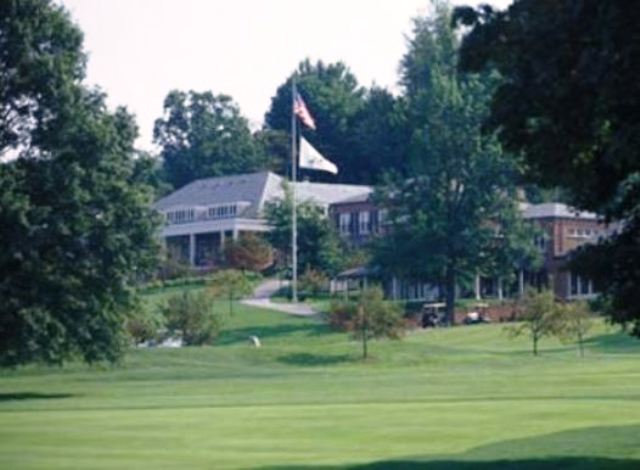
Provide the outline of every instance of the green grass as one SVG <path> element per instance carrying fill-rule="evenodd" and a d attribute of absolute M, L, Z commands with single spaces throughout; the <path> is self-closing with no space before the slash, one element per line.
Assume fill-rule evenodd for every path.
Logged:
<path fill-rule="evenodd" d="M 216 347 L 174 349 L 132 350 L 120 366 L 92 367 L 74 363 L 59 369 L 34 366 L 3 372 L 0 381 L 0 468 L 210 468 L 372 468 L 432 469 L 465 468 L 640 468 L 640 343 L 600 323 L 591 334 L 584 359 L 579 358 L 575 347 L 547 339 L 541 343 L 542 357 L 532 358 L 527 339 L 510 340 L 498 324 L 411 333 L 400 342 L 382 341 L 371 344 L 372 360 L 361 362 L 359 345 L 343 334 L 331 333 L 318 319 L 293 317 L 239 306 Z M 246 338 L 254 333 L 263 341 L 262 349 L 249 348 Z"/>

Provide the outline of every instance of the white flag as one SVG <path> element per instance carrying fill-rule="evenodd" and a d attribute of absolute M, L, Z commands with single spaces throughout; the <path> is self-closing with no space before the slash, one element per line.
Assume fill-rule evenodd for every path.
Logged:
<path fill-rule="evenodd" d="M 302 168 L 329 172 L 333 174 L 338 174 L 338 167 L 333 163 L 325 158 L 301 136 L 300 141 L 300 157 L 299 166 Z"/>

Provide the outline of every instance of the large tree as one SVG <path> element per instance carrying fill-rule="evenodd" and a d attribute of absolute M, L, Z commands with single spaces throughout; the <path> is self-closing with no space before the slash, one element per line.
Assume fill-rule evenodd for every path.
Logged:
<path fill-rule="evenodd" d="M 350 170 L 353 174 L 355 182 L 363 184 L 377 184 L 382 182 L 385 174 L 391 172 L 404 175 L 408 175 L 410 171 L 408 157 L 409 144 L 412 128 L 407 120 L 406 103 L 403 97 L 396 97 L 387 90 L 375 86 L 367 91 L 364 102 L 351 127 L 351 136 L 353 140 L 353 156 Z"/>
<path fill-rule="evenodd" d="M 164 102 L 164 116 L 156 121 L 154 131 L 154 141 L 162 147 L 161 154 L 163 159 L 166 178 L 174 187 L 178 188 L 199 178 L 251 172 L 264 169 L 266 165 L 265 155 L 261 146 L 253 139 L 247 119 L 242 117 L 238 107 L 228 95 L 215 95 L 210 92 L 197 93 L 193 91 L 185 92 L 174 90 L 167 95 Z"/>
<path fill-rule="evenodd" d="M 315 119 L 316 131 L 301 128 L 305 138 L 324 155 L 338 165 L 339 173 L 336 177 L 317 172 L 304 172 L 303 174 L 316 180 L 350 182 L 357 182 L 356 174 L 352 171 L 354 142 L 351 133 L 355 116 L 359 113 L 363 105 L 364 89 L 360 87 L 355 77 L 346 65 L 340 62 L 333 64 L 326 64 L 320 61 L 314 64 L 307 60 L 301 62 L 295 72 L 279 87 L 271 101 L 271 106 L 265 116 L 265 126 L 271 130 L 279 130 L 290 134 L 291 124 L 292 97 L 291 93 L 293 76 L 295 74 L 298 91 Z"/>
<path fill-rule="evenodd" d="M 514 159 L 503 152 L 494 137 L 481 135 L 481 124 L 487 109 L 487 100 L 495 79 L 488 75 L 458 75 L 456 65 L 457 39 L 450 26 L 450 10 L 446 4 L 437 3 L 434 17 L 417 19 L 407 54 L 402 59 L 402 77 L 407 105 L 408 120 L 412 128 L 410 147 L 410 177 L 390 178 L 378 191 L 379 202 L 390 210 L 391 233 L 376 244 L 376 261 L 401 278 L 434 283 L 445 288 L 447 321 L 452 323 L 457 284 L 478 274 L 502 274 L 506 269 L 504 265 L 514 262 L 494 255 L 511 249 L 510 245 L 516 240 L 509 232 L 515 228 L 518 220 L 515 190 L 516 165 Z"/>
<path fill-rule="evenodd" d="M 38 142 L 49 132 L 53 132 L 60 118 L 64 118 L 65 104 L 73 99 L 74 89 L 68 85 L 83 79 L 85 57 L 82 46 L 83 33 L 70 21 L 68 13 L 48 0 L 6 0 L 0 3 L 0 158 L 11 156 L 8 152 L 36 151 Z"/>
<path fill-rule="evenodd" d="M 80 83 L 84 64 L 80 32 L 62 8 L 46 0 L 4 1 L 0 7 L 0 78 L 2 85 L 0 155 L 12 153 L 15 158 L 0 165 L 0 333 L 0 365 L 16 365 L 33 361 L 57 363 L 78 355 L 88 362 L 118 359 L 124 344 L 124 324 L 135 303 L 134 283 L 155 263 L 155 218 L 150 209 L 151 191 L 144 183 L 146 171 L 133 160 L 133 144 L 137 131 L 133 118 L 123 109 L 108 113 L 103 95 L 85 89 Z"/>
<path fill-rule="evenodd" d="M 311 201 L 303 201 L 297 203 L 297 222 L 298 272 L 302 272 L 307 269 L 319 270 L 330 275 L 336 274 L 342 267 L 344 252 L 340 238 L 328 218 L 323 214 L 322 209 Z M 272 229 L 266 236 L 271 245 L 288 260 L 292 250 L 292 212 L 293 196 L 289 188 L 285 185 L 284 189 L 285 195 L 283 199 L 271 202 L 266 205 L 265 212 L 266 217 Z"/>
<path fill-rule="evenodd" d="M 632 1 L 560 0 L 551 2 L 516 0 L 507 10 L 501 11 L 488 7 L 477 9 L 466 7 L 456 10 L 456 20 L 471 28 L 464 40 L 460 64 L 463 70 L 477 72 L 489 67 L 496 68 L 504 80 L 493 95 L 490 118 L 486 121 L 487 131 L 496 131 L 507 149 L 525 154 L 530 179 L 542 184 L 566 188 L 570 200 L 577 208 L 595 211 L 610 221 L 624 221 L 622 229 L 602 245 L 587 248 L 579 264 L 583 271 L 595 278 L 611 302 L 613 319 L 623 323 L 635 322 L 635 334 L 640 335 L 640 220 L 640 160 L 637 154 L 640 143 L 640 38 L 637 33 L 640 11 Z"/>

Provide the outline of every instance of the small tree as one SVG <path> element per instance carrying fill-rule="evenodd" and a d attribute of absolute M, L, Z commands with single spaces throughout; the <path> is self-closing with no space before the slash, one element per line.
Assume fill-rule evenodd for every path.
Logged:
<path fill-rule="evenodd" d="M 308 267 L 304 273 L 299 280 L 300 284 L 300 290 L 304 292 L 305 291 L 315 297 L 321 292 L 327 288 L 329 281 L 328 277 L 320 271 L 312 269 Z"/>
<path fill-rule="evenodd" d="M 512 337 L 516 337 L 526 334 L 528 334 L 532 340 L 534 357 L 538 355 L 538 343 L 541 338 L 558 333 L 558 308 L 553 293 L 548 290 L 537 292 L 533 290 L 528 290 L 525 295 L 520 313 L 517 315 L 517 319 L 520 323 L 507 329 Z"/>
<path fill-rule="evenodd" d="M 578 345 L 580 356 L 584 358 L 584 339 L 592 326 L 592 320 L 591 313 L 588 303 L 581 301 L 564 304 L 559 310 L 558 319 L 558 335 L 561 341 L 566 342 L 576 341 Z"/>
<path fill-rule="evenodd" d="M 142 303 L 139 303 L 124 324 L 127 332 L 135 344 L 155 339 L 158 337 L 158 332 L 165 327 L 166 319 L 164 315 L 156 309 L 146 309 Z"/>
<path fill-rule="evenodd" d="M 341 271 L 344 255 L 343 244 L 333 225 L 323 212 L 322 208 L 309 200 L 305 200 L 296 204 L 297 221 L 298 273 L 308 266 L 331 275 Z M 282 254 L 289 265 L 291 250 L 292 213 L 293 207 L 293 195 L 289 186 L 284 182 L 283 187 L 284 195 L 283 199 L 272 201 L 265 204 L 265 216 L 272 229 L 267 233 L 267 237 L 272 246 Z"/>
<path fill-rule="evenodd" d="M 228 264 L 231 268 L 259 272 L 269 267 L 273 262 L 273 249 L 267 241 L 260 237 L 252 233 L 245 233 L 236 241 L 230 241 L 226 242 L 224 251 L 226 260 Z"/>
<path fill-rule="evenodd" d="M 399 339 L 403 333 L 403 329 L 402 312 L 398 305 L 385 301 L 383 297 L 383 292 L 381 288 L 374 287 L 363 290 L 356 307 L 355 312 L 349 326 L 353 337 L 362 342 L 363 359 L 368 358 L 368 340 L 380 338 Z"/>
<path fill-rule="evenodd" d="M 183 291 L 182 293 L 173 295 L 168 300 L 162 311 L 166 319 L 167 328 L 170 334 L 180 333 L 185 345 L 200 345 L 213 343 L 217 337 L 222 327 L 222 317 L 214 312 L 212 299 L 203 292 L 195 294 L 189 291 Z"/>
<path fill-rule="evenodd" d="M 252 289 L 252 285 L 244 273 L 231 269 L 220 271 L 213 277 L 209 291 L 214 297 L 227 299 L 229 303 L 229 315 L 233 315 L 233 302 L 251 293 Z"/>

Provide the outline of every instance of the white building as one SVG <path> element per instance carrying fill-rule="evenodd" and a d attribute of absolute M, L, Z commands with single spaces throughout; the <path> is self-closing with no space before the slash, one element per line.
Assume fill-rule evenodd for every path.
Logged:
<path fill-rule="evenodd" d="M 283 183 L 285 179 L 269 171 L 250 174 L 208 178 L 195 181 L 161 199 L 154 204 L 154 208 L 164 215 L 165 222 L 160 235 L 172 257 L 186 261 L 193 267 L 213 267 L 219 260 L 226 239 L 237 239 L 242 232 L 266 232 L 270 229 L 262 215 L 267 202 L 283 198 L 284 194 Z M 313 201 L 327 213 L 329 205 L 352 197 L 371 193 L 373 188 L 366 186 L 314 183 L 305 181 L 296 183 L 295 189 L 297 201 Z"/>

